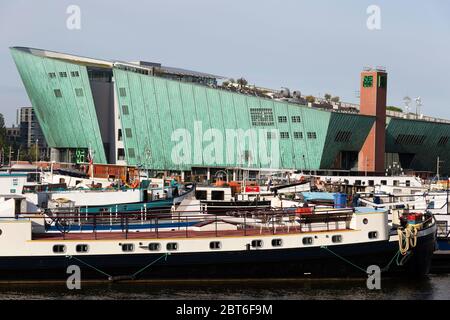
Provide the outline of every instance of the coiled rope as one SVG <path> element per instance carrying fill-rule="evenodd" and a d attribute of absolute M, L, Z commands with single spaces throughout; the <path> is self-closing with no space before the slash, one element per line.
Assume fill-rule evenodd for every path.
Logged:
<path fill-rule="evenodd" d="M 405 256 L 410 249 L 415 248 L 417 244 L 417 240 L 418 230 L 421 228 L 422 224 L 413 225 L 411 224 L 407 224 L 409 225 L 405 228 L 398 228 L 397 231 L 398 235 L 399 249 L 402 255 Z"/>

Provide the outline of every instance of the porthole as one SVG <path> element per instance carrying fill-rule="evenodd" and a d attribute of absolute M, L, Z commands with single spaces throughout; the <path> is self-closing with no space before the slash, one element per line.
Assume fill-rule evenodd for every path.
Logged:
<path fill-rule="evenodd" d="M 125 252 L 130 252 L 134 251 L 134 245 L 132 244 L 122 244 L 121 247 L 122 247 L 122 251 Z"/>
<path fill-rule="evenodd" d="M 161 244 L 159 243 L 151 243 L 148 245 L 148 249 L 151 251 L 160 251 L 161 247 Z"/>
<path fill-rule="evenodd" d="M 2 230 L 0 228 L 0 237 L 2 234 Z"/>
<path fill-rule="evenodd" d="M 282 239 L 272 239 L 272 246 L 275 247 L 281 247 L 282 245 Z"/>
<path fill-rule="evenodd" d="M 306 237 L 302 239 L 302 243 L 305 245 L 312 245 L 313 243 L 313 238 L 311 237 Z"/>
<path fill-rule="evenodd" d="M 80 253 L 87 252 L 88 252 L 88 245 L 86 244 L 78 244 L 76 247 L 76 252 Z"/>
<path fill-rule="evenodd" d="M 252 240 L 251 245 L 254 248 L 260 248 L 264 245 L 263 244 L 262 240 Z"/>
<path fill-rule="evenodd" d="M 65 253 L 66 251 L 66 246 L 64 245 L 54 245 L 53 248 L 53 252 L 56 253 Z"/>
<path fill-rule="evenodd" d="M 332 238 L 332 242 L 335 243 L 341 243 L 342 241 L 342 235 L 333 235 Z"/>
<path fill-rule="evenodd" d="M 368 235 L 369 239 L 374 239 L 378 238 L 378 232 L 376 231 L 371 231 L 373 232 L 369 232 Z"/>
<path fill-rule="evenodd" d="M 368 223 L 368 219 L 366 218 L 363 219 L 363 224 L 367 225 Z"/>
<path fill-rule="evenodd" d="M 221 249 L 221 242 L 215 241 L 211 242 L 210 243 L 210 249 L 215 250 Z"/>
<path fill-rule="evenodd" d="M 167 243 L 166 247 L 168 251 L 174 251 L 178 250 L 178 243 Z"/>

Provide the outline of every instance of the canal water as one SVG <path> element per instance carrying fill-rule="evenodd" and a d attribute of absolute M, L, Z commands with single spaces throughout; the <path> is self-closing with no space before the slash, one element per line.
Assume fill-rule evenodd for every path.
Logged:
<path fill-rule="evenodd" d="M 318 299 L 335 299 L 348 300 L 353 299 L 364 300 L 368 299 L 383 300 L 417 300 L 450 299 L 450 275 L 431 275 L 423 280 L 391 279 L 382 279 L 380 290 L 368 290 L 364 279 L 341 280 L 333 279 L 324 279 L 318 280 L 312 279 L 256 280 L 200 281 L 196 280 L 177 282 L 172 281 L 105 283 L 83 283 L 80 290 L 69 290 L 64 283 L 48 283 L 30 284 L 4 283 L 0 284 L 0 299 L 22 300 L 27 299 L 66 299 L 73 300 L 86 299 L 91 300 L 104 299 L 119 300 L 152 299 L 212 300 L 217 299 L 270 299 L 295 300 Z"/>

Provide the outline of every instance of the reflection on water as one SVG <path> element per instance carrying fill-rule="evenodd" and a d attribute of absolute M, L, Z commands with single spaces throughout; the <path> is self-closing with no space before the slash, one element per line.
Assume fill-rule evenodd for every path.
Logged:
<path fill-rule="evenodd" d="M 382 279 L 382 289 L 371 291 L 366 288 L 366 283 L 365 279 L 343 280 L 329 279 L 323 280 L 303 279 L 267 280 L 261 281 L 247 280 L 225 281 L 194 281 L 178 282 L 168 281 L 146 282 L 100 283 L 83 283 L 81 290 L 68 290 L 64 283 L 28 284 L 0 284 L 0 299 L 205 299 L 209 300 L 216 299 L 338 299 L 346 300 L 353 299 L 450 299 L 450 275 L 441 275 L 437 276 L 430 276 L 424 280 L 390 279 Z"/>

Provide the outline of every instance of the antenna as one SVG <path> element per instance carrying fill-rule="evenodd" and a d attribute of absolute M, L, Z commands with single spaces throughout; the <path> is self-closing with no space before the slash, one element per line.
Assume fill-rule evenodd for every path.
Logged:
<path fill-rule="evenodd" d="M 408 115 L 410 108 L 410 104 L 412 100 L 409 96 L 405 96 L 403 99 L 403 101 L 405 105 L 405 111 Z"/>
<path fill-rule="evenodd" d="M 422 101 L 420 96 L 415 99 L 416 105 L 416 115 L 419 116 L 420 112 L 420 107 L 422 107 L 423 106 Z"/>

